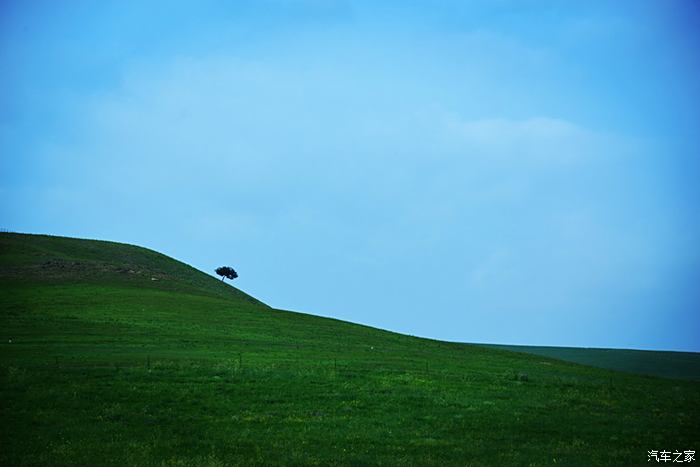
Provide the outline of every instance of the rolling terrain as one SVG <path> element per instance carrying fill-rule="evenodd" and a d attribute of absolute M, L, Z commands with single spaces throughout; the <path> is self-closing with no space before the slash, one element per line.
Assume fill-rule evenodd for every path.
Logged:
<path fill-rule="evenodd" d="M 0 465 L 147 465 L 152 466 L 299 465 L 648 465 L 648 450 L 696 450 L 700 445 L 700 382 L 630 374 L 501 349 L 416 338 L 346 322 L 272 308 L 233 287 L 184 264 L 147 249 L 117 243 L 35 235 L 1 233 L 0 244 Z"/>
<path fill-rule="evenodd" d="M 685 379 L 700 381 L 700 353 L 668 351 L 658 351 L 622 349 L 561 347 L 541 346 L 482 344 L 486 347 L 502 349 L 532 354 L 588 365 L 614 370 L 670 378 Z"/>

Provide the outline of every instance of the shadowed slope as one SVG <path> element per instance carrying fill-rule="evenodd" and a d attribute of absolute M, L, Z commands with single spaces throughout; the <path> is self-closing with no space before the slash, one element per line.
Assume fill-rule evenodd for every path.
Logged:
<path fill-rule="evenodd" d="M 619 371 L 672 378 L 686 379 L 700 381 L 700 353 L 689 352 L 655 351 L 623 349 L 586 348 L 564 347 L 530 346 L 483 344 L 484 347 L 501 349 L 532 354 Z"/>

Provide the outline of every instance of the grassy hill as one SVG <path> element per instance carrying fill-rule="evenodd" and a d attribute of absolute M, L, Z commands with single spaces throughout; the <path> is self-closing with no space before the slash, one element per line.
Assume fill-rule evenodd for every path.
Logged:
<path fill-rule="evenodd" d="M 140 289 L 158 290 L 240 300 L 261 304 L 258 300 L 188 265 L 151 250 L 136 246 L 106 241 L 84 240 L 56 236 L 1 233 L 0 238 L 0 266 L 0 280 L 11 282 L 28 282 L 36 284 L 85 284 L 136 287 Z"/>
<path fill-rule="evenodd" d="M 2 233 L 0 243 L 0 465 L 146 465 L 161 466 L 210 465 L 647 465 L 647 450 L 696 450 L 700 444 L 700 383 L 627 374 L 510 351 L 421 339 L 326 318 L 273 309 L 232 287 L 179 262 L 145 249 L 116 243 Z"/>
<path fill-rule="evenodd" d="M 700 353 L 622 349 L 588 348 L 537 346 L 482 344 L 486 347 L 502 349 L 538 355 L 588 365 L 620 371 L 670 378 L 686 379 L 700 381 Z"/>

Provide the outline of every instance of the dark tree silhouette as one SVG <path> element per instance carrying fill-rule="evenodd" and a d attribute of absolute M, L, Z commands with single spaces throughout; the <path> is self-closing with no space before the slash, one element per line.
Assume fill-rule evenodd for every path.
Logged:
<path fill-rule="evenodd" d="M 223 266 L 221 267 L 220 267 L 215 270 L 216 274 L 222 276 L 222 280 L 223 282 L 225 278 L 228 278 L 232 280 L 238 277 L 238 275 L 234 269 L 228 266 Z"/>

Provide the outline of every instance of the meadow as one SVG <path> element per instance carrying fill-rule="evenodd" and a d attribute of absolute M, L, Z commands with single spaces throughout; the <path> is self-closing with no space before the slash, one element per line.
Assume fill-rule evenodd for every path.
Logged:
<path fill-rule="evenodd" d="M 700 382 L 626 373 L 503 349 L 423 339 L 341 321 L 272 308 L 229 285 L 173 259 L 147 249 L 116 243 L 45 236 L 4 233 L 0 235 L 0 436 L 0 465 L 169 466 L 281 465 L 567 465 L 648 465 L 648 450 L 696 451 L 700 444 Z"/>
<path fill-rule="evenodd" d="M 485 347 L 509 350 L 537 355 L 588 365 L 620 371 L 679 379 L 684 379 L 700 381 L 700 353 L 671 351 L 657 351 L 625 349 L 589 348 L 514 345 L 504 345 L 484 344 Z"/>

